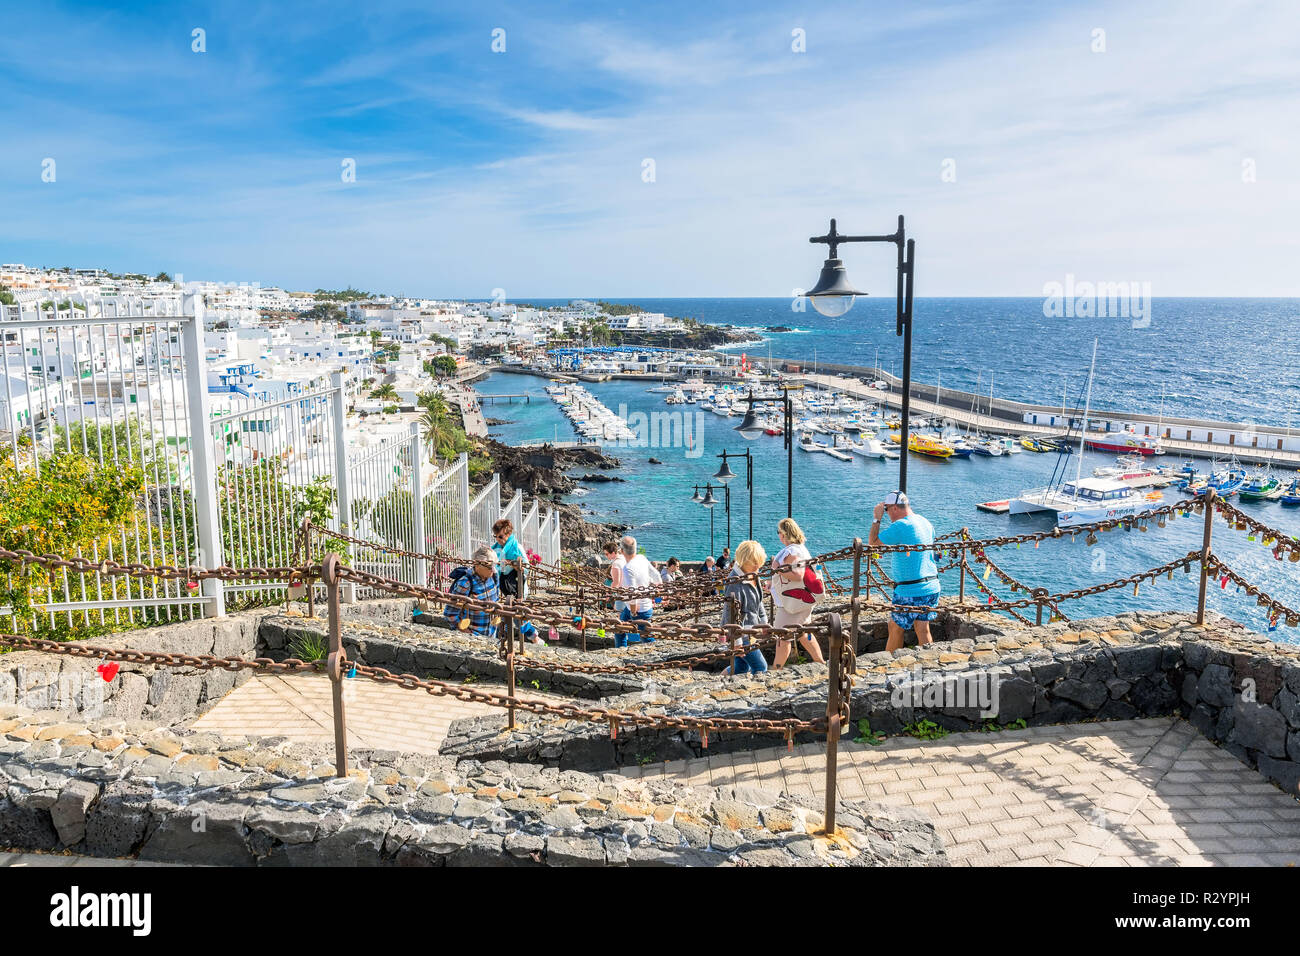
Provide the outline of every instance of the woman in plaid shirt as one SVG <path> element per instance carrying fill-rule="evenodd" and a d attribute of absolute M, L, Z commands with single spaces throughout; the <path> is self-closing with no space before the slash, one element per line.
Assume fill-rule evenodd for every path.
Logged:
<path fill-rule="evenodd" d="M 473 554 L 473 570 L 454 576 L 450 589 L 451 593 L 466 596 L 481 601 L 500 602 L 501 596 L 496 577 L 496 554 L 489 546 L 479 546 Z M 447 604 L 444 613 L 448 620 L 462 630 L 468 630 L 474 634 L 491 637 L 495 636 L 496 625 L 490 610 L 462 608 Z"/>

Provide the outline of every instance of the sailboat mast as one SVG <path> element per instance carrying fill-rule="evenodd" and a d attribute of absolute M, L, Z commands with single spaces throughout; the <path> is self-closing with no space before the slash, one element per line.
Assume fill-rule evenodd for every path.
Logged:
<path fill-rule="evenodd" d="M 1076 484 L 1075 486 L 1077 495 L 1081 475 L 1086 436 L 1086 432 L 1090 407 L 1090 397 L 1096 357 L 1098 338 L 1094 338 L 1094 345 L 1088 382 L 1086 391 L 1084 415 L 1081 425 L 1081 431 L 1079 455 L 1079 460 L 1077 464 Z"/>
<path fill-rule="evenodd" d="M 942 437 L 943 428 L 942 423 L 941 398 L 941 372 L 937 372 L 936 379 L 936 388 L 935 411 L 936 416 L 940 418 L 940 422 L 938 434 Z"/>

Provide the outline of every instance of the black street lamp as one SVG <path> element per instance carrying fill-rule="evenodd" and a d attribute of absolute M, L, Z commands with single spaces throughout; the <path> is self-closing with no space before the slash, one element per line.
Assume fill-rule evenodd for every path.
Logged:
<path fill-rule="evenodd" d="M 730 468 L 728 464 L 728 458 L 744 458 L 746 467 L 746 488 L 749 502 L 748 511 L 748 538 L 753 540 L 753 496 L 752 473 L 752 455 L 747 448 L 743 455 L 736 453 L 730 453 L 724 450 L 716 456 L 722 458 L 722 465 L 712 477 L 726 487 L 727 483 L 737 476 Z"/>
<path fill-rule="evenodd" d="M 714 508 L 719 500 L 713 495 L 714 487 L 711 483 L 703 486 L 705 493 L 703 497 L 700 496 L 700 486 L 694 486 L 695 492 L 691 500 L 697 502 L 710 511 L 710 553 L 712 554 L 715 542 L 714 533 Z M 727 546 L 730 550 L 730 490 L 725 484 L 720 487 L 724 490 L 724 504 L 726 513 L 728 530 L 727 535 Z"/>
<path fill-rule="evenodd" d="M 782 388 L 782 396 L 776 397 L 756 398 L 751 391 L 745 400 L 749 404 L 746 413 L 740 425 L 735 428 L 746 440 L 755 440 L 764 430 L 754 411 L 754 405 L 782 403 L 784 415 L 783 442 L 787 455 L 787 517 L 792 517 L 793 435 L 793 407 L 787 388 Z M 751 486 L 751 527 L 750 532 L 752 538 L 752 483 Z"/>
<path fill-rule="evenodd" d="M 863 236 L 845 236 L 837 232 L 835 219 L 831 219 L 829 234 L 808 239 L 812 243 L 823 243 L 829 245 L 829 257 L 825 261 L 816 286 L 805 293 L 819 313 L 832 318 L 844 316 L 852 306 L 857 296 L 867 294 L 857 290 L 850 284 L 842 262 L 837 256 L 838 244 L 856 242 L 891 242 L 897 247 L 896 335 L 904 337 L 902 375 L 900 456 L 898 490 L 906 492 L 906 473 L 908 454 L 910 403 L 910 376 L 912 328 L 914 241 L 905 239 L 904 217 L 899 214 L 897 232 L 889 235 Z"/>

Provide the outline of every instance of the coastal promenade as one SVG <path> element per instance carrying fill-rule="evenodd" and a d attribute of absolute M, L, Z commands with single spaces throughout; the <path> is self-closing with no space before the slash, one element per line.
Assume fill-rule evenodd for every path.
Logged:
<path fill-rule="evenodd" d="M 467 362 L 465 366 L 452 378 L 445 383 L 444 392 L 448 400 L 460 410 L 464 429 L 467 436 L 474 438 L 484 438 L 488 436 L 488 430 L 477 394 L 471 384 L 489 375 L 489 371 L 475 362 Z"/>
<path fill-rule="evenodd" d="M 960 426 L 967 426 L 989 433 L 1018 436 L 1062 435 L 1064 428 L 1035 425 L 1003 416 L 996 416 L 969 411 L 969 393 L 955 393 L 958 402 L 965 395 L 966 408 L 948 402 L 946 392 L 941 404 L 918 397 L 916 393 L 922 387 L 934 392 L 933 386 L 914 385 L 911 406 L 913 415 L 945 417 Z M 1250 447 L 1232 444 L 1190 441 L 1170 437 L 1159 439 L 1170 455 L 1212 459 L 1227 459 L 1234 456 L 1242 462 L 1269 464 L 1300 469 L 1300 452 Z M 793 374 L 786 377 L 797 384 L 811 385 L 880 403 L 891 408 L 901 408 L 902 394 L 894 390 L 887 391 L 871 388 L 858 381 L 825 374 Z M 1121 415 L 1127 420 L 1142 421 L 1152 416 L 1100 411 L 1089 418 L 1114 418 Z M 1122 436 L 1117 433 L 1089 432 L 1086 439 L 1113 440 Z M 1060 409 L 1026 405 L 1021 407 L 1049 415 L 1060 414 Z M 1215 427 L 1218 423 L 1205 422 L 1197 424 Z M 1272 428 L 1267 434 L 1280 431 Z M 987 398 L 982 405 L 987 408 Z"/>

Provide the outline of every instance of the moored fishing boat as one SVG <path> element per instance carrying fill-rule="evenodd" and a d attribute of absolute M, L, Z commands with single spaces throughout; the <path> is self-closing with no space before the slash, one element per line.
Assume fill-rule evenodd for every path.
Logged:
<path fill-rule="evenodd" d="M 1280 494 L 1274 495 L 1274 492 L 1280 492 L 1282 484 L 1278 478 L 1267 473 L 1258 473 L 1247 479 L 1241 487 L 1238 493 L 1242 500 L 1252 501 L 1269 500 L 1281 496 Z"/>

